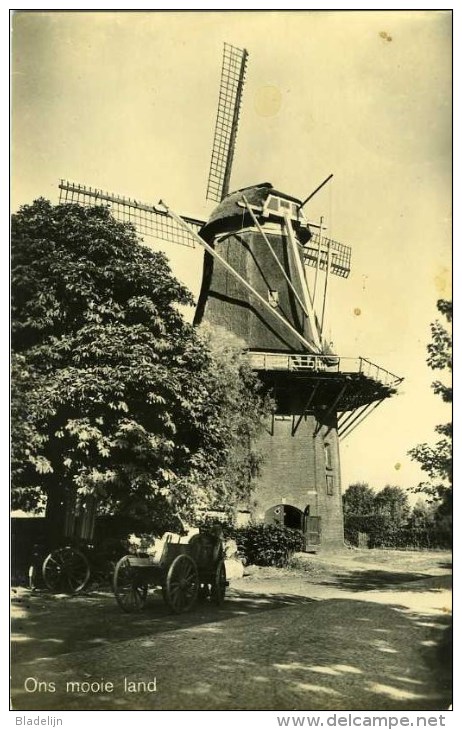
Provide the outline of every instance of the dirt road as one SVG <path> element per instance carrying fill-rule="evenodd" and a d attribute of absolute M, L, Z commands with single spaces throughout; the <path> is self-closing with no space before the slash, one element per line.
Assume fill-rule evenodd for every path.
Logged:
<path fill-rule="evenodd" d="M 209 604 L 200 605 L 190 615 L 168 616 L 159 595 L 151 595 L 147 610 L 136 615 L 122 614 L 109 593 L 97 593 L 69 598 L 17 591 L 13 601 L 13 707 L 18 710 L 101 709 L 154 709 L 367 710 L 445 710 L 451 701 L 448 633 L 450 621 L 450 553 L 408 553 L 372 551 L 346 551 L 338 556 L 323 555 L 301 559 L 296 570 L 249 569 L 249 575 L 233 583 L 224 606 L 218 610 Z"/>

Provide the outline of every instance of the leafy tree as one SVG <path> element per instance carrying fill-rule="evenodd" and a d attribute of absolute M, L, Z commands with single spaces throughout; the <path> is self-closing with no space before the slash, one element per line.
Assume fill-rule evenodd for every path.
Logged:
<path fill-rule="evenodd" d="M 399 527 L 405 524 L 408 518 L 410 512 L 410 508 L 407 495 L 404 489 L 397 486 L 386 485 L 382 490 L 375 495 L 374 500 L 374 512 L 386 518 L 388 527 Z"/>
<path fill-rule="evenodd" d="M 429 479 L 420 483 L 414 490 L 428 495 L 432 499 L 441 502 L 439 510 L 442 514 L 449 514 L 451 510 L 452 490 L 452 428 L 451 423 L 436 425 L 435 430 L 441 437 L 433 447 L 427 443 L 419 444 L 408 452 L 412 459 L 419 463 L 423 471 L 427 473 Z M 427 363 L 431 369 L 445 371 L 452 374 L 452 339 L 448 326 L 444 326 L 438 320 L 431 324 L 432 339 L 427 348 L 428 354 Z M 432 390 L 447 403 L 452 402 L 452 387 L 439 380 L 432 382 Z M 448 325 L 452 323 L 452 301 L 439 299 L 437 303 L 438 310 L 446 319 Z"/>
<path fill-rule="evenodd" d="M 374 503 L 374 492 L 368 484 L 364 483 L 355 483 L 350 485 L 345 492 L 343 498 L 345 515 L 370 515 L 373 513 Z"/>
<path fill-rule="evenodd" d="M 434 507 L 423 499 L 419 497 L 413 508 L 409 517 L 408 526 L 412 528 L 423 529 L 433 528 L 435 517 L 435 511 Z"/>
<path fill-rule="evenodd" d="M 215 411 L 225 414 L 227 435 L 227 457 L 218 470 L 215 465 L 220 461 L 220 453 L 208 465 L 211 469 L 210 478 L 214 486 L 214 508 L 219 509 L 227 508 L 231 517 L 237 506 L 248 503 L 253 479 L 259 472 L 263 456 L 257 445 L 258 439 L 265 421 L 274 408 L 274 403 L 268 393 L 264 393 L 259 380 L 251 369 L 248 361 L 243 354 L 243 343 L 233 334 L 218 326 L 203 324 L 200 328 L 200 334 L 210 351 L 214 365 L 208 384 L 210 402 L 215 401 Z M 210 448 L 217 448 L 212 443 Z"/>
<path fill-rule="evenodd" d="M 199 509 L 218 504 L 234 505 L 248 492 L 251 476 L 258 468 L 258 457 L 250 444 L 271 404 L 261 393 L 257 378 L 243 362 L 238 346 L 212 347 L 212 335 L 195 331 L 180 315 L 177 305 L 192 304 L 191 294 L 173 277 L 164 255 L 139 244 L 132 226 L 117 222 L 104 207 L 56 206 L 41 198 L 12 216 L 12 506 L 33 510 L 46 498 L 48 515 L 59 512 L 68 495 L 96 495 L 101 512 L 120 513 L 157 523 L 159 531 L 169 526 L 174 514 L 189 520 Z"/>

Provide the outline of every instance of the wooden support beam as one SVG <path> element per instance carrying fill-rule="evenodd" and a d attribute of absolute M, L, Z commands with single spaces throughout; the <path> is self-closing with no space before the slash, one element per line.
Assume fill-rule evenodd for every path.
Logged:
<path fill-rule="evenodd" d="M 362 413 L 366 411 L 370 407 L 370 403 L 368 403 L 361 408 L 354 408 L 351 412 L 347 417 L 342 424 L 341 428 L 338 429 L 338 433 L 339 437 L 348 429 L 350 423 L 360 417 Z M 359 409 L 359 414 L 358 412 Z"/>
<path fill-rule="evenodd" d="M 259 232 L 262 236 L 270 251 L 276 263 L 297 300 L 306 316 L 309 317 L 309 315 L 305 305 L 299 295 L 276 254 L 265 232 L 252 210 L 247 198 L 243 195 L 243 200 L 248 211 L 251 216 L 253 221 Z"/>
<path fill-rule="evenodd" d="M 292 436 L 294 436 L 300 424 L 302 419 L 307 413 L 310 406 L 319 387 L 319 379 L 315 384 L 311 392 L 305 405 L 302 410 L 302 412 L 295 424 L 295 416 L 293 417 L 292 424 Z"/>
<path fill-rule="evenodd" d="M 338 403 L 348 387 L 348 383 L 343 384 L 334 400 L 330 405 L 323 415 L 327 418 L 331 415 L 335 408 Z M 315 435 L 317 435 L 321 429 L 322 425 L 323 424 L 319 423 L 315 430 Z M 331 430 L 331 428 L 328 429 Z"/>
<path fill-rule="evenodd" d="M 314 341 L 319 350 L 322 350 L 321 340 L 320 339 L 312 300 L 308 288 L 303 267 L 297 245 L 290 218 L 289 213 L 285 211 L 284 216 L 288 239 L 290 243 L 295 264 L 300 281 L 305 302 L 305 306 L 308 313 L 308 317 Z"/>
<path fill-rule="evenodd" d="M 339 437 L 341 441 L 348 436 L 354 430 L 385 400 L 384 398 L 374 404 L 368 404 L 373 407 L 367 412 L 363 416 L 358 422 L 355 418 L 356 424 L 352 423 L 348 429 L 346 429 L 341 437 Z"/>
<path fill-rule="evenodd" d="M 326 413 L 327 416 L 330 416 L 332 412 L 333 412 L 341 398 L 344 394 L 348 386 L 348 382 L 341 387 L 341 388 L 339 392 L 333 402 L 329 407 Z"/>
<path fill-rule="evenodd" d="M 323 215 L 320 218 L 318 241 L 317 254 L 316 263 L 315 276 L 313 292 L 313 301 L 315 304 L 316 297 L 318 277 L 320 268 L 321 252 L 323 221 Z"/>
<path fill-rule="evenodd" d="M 328 288 L 328 284 L 331 267 L 331 244 L 330 239 L 327 239 L 328 243 L 327 256 L 327 263 L 325 275 L 325 281 L 323 301 L 321 323 L 321 338 L 323 338 L 324 334 L 325 319 L 326 307 Z"/>

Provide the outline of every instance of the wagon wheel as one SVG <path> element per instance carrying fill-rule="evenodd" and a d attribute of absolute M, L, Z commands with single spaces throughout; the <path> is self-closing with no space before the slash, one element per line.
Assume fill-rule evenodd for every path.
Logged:
<path fill-rule="evenodd" d="M 213 554 L 212 557 L 214 562 L 216 561 L 220 561 L 223 559 L 224 555 L 224 551 L 223 544 L 221 540 L 222 539 L 218 539 L 214 546 L 213 550 Z"/>
<path fill-rule="evenodd" d="M 61 591 L 65 593 L 77 593 L 85 587 L 90 577 L 90 569 L 88 561 L 84 554 L 72 547 L 64 547 L 52 551 L 43 562 L 42 573 L 45 584 L 49 590 L 56 592 Z"/>
<path fill-rule="evenodd" d="M 217 565 L 215 571 L 214 582 L 212 583 L 210 597 L 211 601 L 217 605 L 221 605 L 224 601 L 227 583 L 225 563 L 224 560 L 220 560 Z"/>
<path fill-rule="evenodd" d="M 173 612 L 179 614 L 187 611 L 192 608 L 197 598 L 199 586 L 199 580 L 197 566 L 193 559 L 189 555 L 183 554 L 176 557 L 172 563 L 168 571 L 165 585 L 164 596 L 167 603 Z"/>
<path fill-rule="evenodd" d="M 146 582 L 142 580 L 137 571 L 130 565 L 128 556 L 124 556 L 117 563 L 114 571 L 113 582 L 113 591 L 117 602 L 124 611 L 129 613 L 139 611 L 143 609 L 147 598 L 148 586 Z"/>
<path fill-rule="evenodd" d="M 194 535 L 189 539 L 189 543 L 193 557 L 199 564 L 203 563 L 211 552 L 211 558 L 214 563 L 223 558 L 224 554 L 223 544 L 221 540 L 207 533 L 199 533 Z"/>
<path fill-rule="evenodd" d="M 208 583 L 199 583 L 196 601 L 203 603 L 210 597 L 210 591 Z M 171 607 L 168 595 L 168 591 L 166 583 L 161 586 L 161 593 L 164 603 L 167 607 L 171 608 Z"/>

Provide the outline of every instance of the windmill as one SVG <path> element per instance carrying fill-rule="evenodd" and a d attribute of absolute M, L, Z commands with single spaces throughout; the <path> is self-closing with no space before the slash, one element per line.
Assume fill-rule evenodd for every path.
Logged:
<path fill-rule="evenodd" d="M 326 311 L 331 277 L 347 278 L 350 272 L 351 248 L 325 236 L 323 221 L 309 221 L 304 214 L 310 199 L 332 178 L 331 174 L 304 201 L 279 191 L 267 182 L 230 192 L 230 181 L 248 58 L 248 52 L 225 43 L 223 56 L 218 105 L 206 197 L 218 204 L 207 221 L 181 216 L 162 201 L 155 205 L 63 180 L 59 184 L 60 202 L 109 206 L 117 219 L 132 222 L 140 234 L 204 250 L 202 283 L 194 320 L 223 328 L 240 338 L 253 369 L 273 392 L 277 406 L 259 444 L 265 455 L 263 469 L 253 485 L 253 505 L 245 505 L 244 513 L 267 523 L 279 523 L 304 531 L 308 548 L 343 543 L 343 521 L 340 476 L 339 441 L 349 435 L 377 406 L 394 393 L 401 379 L 364 358 L 339 357 L 326 340 Z"/>

